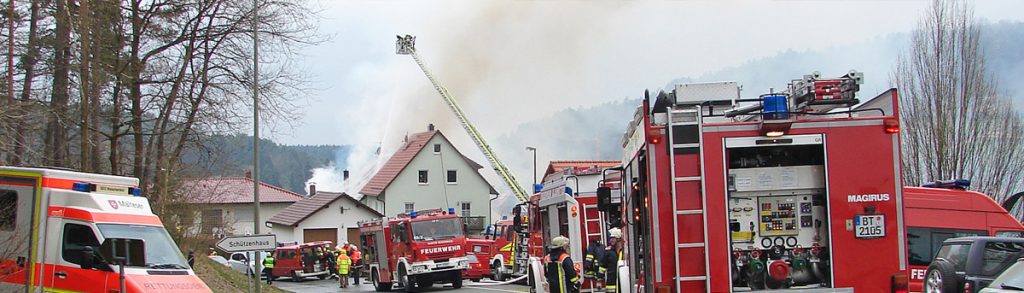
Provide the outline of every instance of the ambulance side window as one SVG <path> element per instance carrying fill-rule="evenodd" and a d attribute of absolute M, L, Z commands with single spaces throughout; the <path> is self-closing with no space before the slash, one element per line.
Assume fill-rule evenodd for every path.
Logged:
<path fill-rule="evenodd" d="M 10 190 L 0 190 L 0 231 L 13 231 L 15 228 L 17 216 L 17 192 Z"/>
<path fill-rule="evenodd" d="M 65 261 L 76 264 L 81 264 L 85 247 L 89 246 L 98 252 L 100 244 L 91 227 L 79 224 L 67 223 L 64 227 L 62 245 L 62 256 Z"/>

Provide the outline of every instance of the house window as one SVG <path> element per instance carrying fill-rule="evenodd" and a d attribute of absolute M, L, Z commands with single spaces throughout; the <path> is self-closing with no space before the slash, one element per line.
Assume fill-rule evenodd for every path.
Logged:
<path fill-rule="evenodd" d="M 427 184 L 429 176 L 428 175 L 428 171 L 426 170 L 419 170 L 418 175 L 418 183 L 421 184 Z"/>
<path fill-rule="evenodd" d="M 69 223 L 64 226 L 62 246 L 62 256 L 65 261 L 76 264 L 82 264 L 83 256 L 85 252 L 85 247 L 92 247 L 95 252 L 99 250 L 100 244 L 92 229 L 88 226 L 77 224 L 73 224 Z"/>
<path fill-rule="evenodd" d="M 0 190 L 0 231 L 14 231 L 17 217 L 17 199 L 18 195 L 15 191 L 9 190 Z"/>
<path fill-rule="evenodd" d="M 223 225 L 223 210 L 219 209 L 211 209 L 202 211 L 201 228 L 202 233 L 207 234 L 211 234 L 215 232 L 220 232 Z"/>
<path fill-rule="evenodd" d="M 433 151 L 435 154 L 439 154 L 441 151 L 441 145 L 439 144 L 434 144 L 433 147 Z"/>
<path fill-rule="evenodd" d="M 406 214 L 409 214 L 414 211 L 414 203 L 410 202 L 406 202 L 404 205 Z"/>
<path fill-rule="evenodd" d="M 447 175 L 446 182 L 449 184 L 453 184 L 457 183 L 457 171 L 455 170 L 447 170 Z"/>
<path fill-rule="evenodd" d="M 471 213 L 471 204 L 468 202 L 464 202 L 460 204 L 460 208 L 461 212 L 460 215 L 463 217 L 469 217 Z"/>

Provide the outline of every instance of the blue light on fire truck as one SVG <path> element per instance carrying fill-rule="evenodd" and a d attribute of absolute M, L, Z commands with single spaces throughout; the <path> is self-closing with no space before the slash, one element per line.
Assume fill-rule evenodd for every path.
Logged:
<path fill-rule="evenodd" d="M 451 214 L 455 214 L 455 209 L 453 207 L 449 207 L 448 209 L 448 213 Z"/>
<path fill-rule="evenodd" d="M 75 182 L 72 187 L 73 192 L 74 191 L 85 192 L 91 192 L 92 190 L 92 186 L 90 183 L 84 182 Z"/>
<path fill-rule="evenodd" d="M 416 218 L 417 216 L 417 212 L 415 211 L 410 211 L 409 215 L 410 215 L 411 218 Z"/>
<path fill-rule="evenodd" d="M 763 109 L 763 120 L 775 120 L 788 119 L 789 117 L 788 100 L 786 95 L 767 95 L 762 97 Z"/>

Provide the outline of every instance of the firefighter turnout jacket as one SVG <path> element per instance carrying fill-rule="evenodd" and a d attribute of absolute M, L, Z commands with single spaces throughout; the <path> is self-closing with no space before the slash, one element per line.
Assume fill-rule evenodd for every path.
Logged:
<path fill-rule="evenodd" d="M 274 266 L 275 261 L 272 255 L 268 254 L 263 260 L 263 264 L 262 262 L 263 268 L 271 269 L 275 267 Z"/>
<path fill-rule="evenodd" d="M 585 276 L 596 279 L 603 275 L 605 270 L 601 262 L 604 258 L 605 250 L 596 239 L 592 239 L 587 246 L 587 253 L 583 264 Z"/>
<path fill-rule="evenodd" d="M 348 275 L 351 264 L 351 260 L 346 253 L 340 253 L 337 259 L 338 274 L 341 275 Z"/>
<path fill-rule="evenodd" d="M 618 263 L 622 258 L 622 252 L 621 248 L 616 250 L 614 246 L 608 246 L 601 263 L 600 270 L 604 273 L 606 290 L 609 292 L 618 292 L 617 281 L 618 280 L 617 275 Z"/>
<path fill-rule="evenodd" d="M 564 249 L 560 248 L 552 249 L 549 254 L 544 257 L 543 262 L 545 266 L 545 275 L 550 288 L 550 293 L 574 293 L 578 292 L 578 285 L 579 277 L 574 267 L 573 262 Z"/>

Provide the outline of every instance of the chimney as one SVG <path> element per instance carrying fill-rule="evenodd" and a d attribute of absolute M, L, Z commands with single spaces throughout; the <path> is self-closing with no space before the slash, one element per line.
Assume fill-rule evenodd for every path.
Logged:
<path fill-rule="evenodd" d="M 309 192 L 308 197 L 311 197 L 315 195 L 316 193 L 316 184 L 314 183 L 310 183 L 309 188 Z"/>
<path fill-rule="evenodd" d="M 248 170 L 244 173 L 245 178 L 250 179 L 252 179 L 252 172 Z"/>
<path fill-rule="evenodd" d="M 432 124 L 428 124 L 428 131 L 434 131 L 435 129 L 435 128 L 434 124 L 430 123 Z"/>
<path fill-rule="evenodd" d="M 343 170 L 343 180 L 347 181 L 349 178 L 350 174 L 348 169 L 344 169 L 346 170 Z"/>

